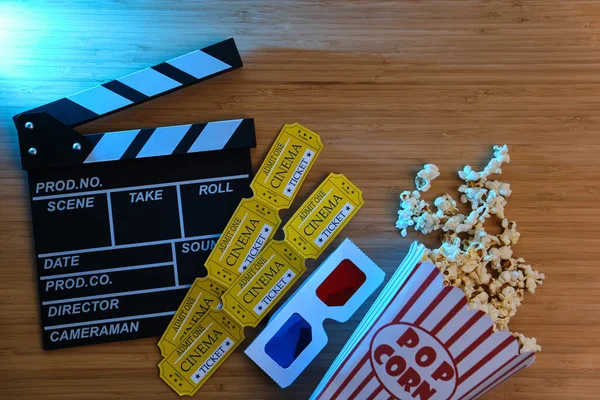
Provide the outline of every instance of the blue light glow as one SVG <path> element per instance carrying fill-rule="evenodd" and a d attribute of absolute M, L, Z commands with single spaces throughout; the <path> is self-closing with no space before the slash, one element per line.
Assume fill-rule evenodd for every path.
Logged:
<path fill-rule="evenodd" d="M 5 3 L 0 5 L 0 50 L 2 54 L 0 58 L 0 77 L 16 77 L 23 74 L 23 70 L 20 64 L 14 61 L 23 57 L 19 45 L 23 43 L 32 43 L 34 39 L 33 30 L 30 24 L 30 15 L 24 6 L 14 3 Z M 37 32 L 40 28 L 38 25 L 35 29 Z"/>
<path fill-rule="evenodd" d="M 222 25 L 218 19 L 201 18 L 204 6 L 190 9 L 184 4 L 167 8 L 149 7 L 146 0 L 118 1 L 70 2 L 39 0 L 0 0 L 0 158 L 4 157 L 3 150 L 10 149 L 15 165 L 18 164 L 18 146 L 12 119 L 13 115 L 82 91 L 111 80 L 121 77 L 232 36 L 232 30 Z"/>

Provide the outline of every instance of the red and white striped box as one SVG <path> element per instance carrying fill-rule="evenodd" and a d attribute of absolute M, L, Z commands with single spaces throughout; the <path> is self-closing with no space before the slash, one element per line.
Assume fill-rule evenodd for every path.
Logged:
<path fill-rule="evenodd" d="M 519 354 L 519 342 L 507 331 L 493 333 L 491 317 L 479 310 L 468 310 L 465 293 L 459 288 L 443 285 L 443 278 L 438 269 L 430 262 L 421 262 L 424 246 L 415 243 L 404 261 L 386 286 L 346 345 L 342 350 L 311 397 L 316 400 L 335 399 L 379 400 L 396 399 L 404 400 L 477 399 L 523 369 L 533 364 L 535 357 L 534 353 Z"/>

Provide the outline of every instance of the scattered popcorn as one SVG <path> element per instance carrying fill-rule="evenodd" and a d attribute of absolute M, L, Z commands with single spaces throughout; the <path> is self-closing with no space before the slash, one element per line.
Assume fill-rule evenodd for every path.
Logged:
<path fill-rule="evenodd" d="M 410 227 L 424 234 L 442 230 L 440 248 L 425 251 L 425 258 L 435 263 L 442 273 L 445 285 L 451 285 L 461 288 L 467 296 L 469 308 L 482 310 L 491 316 L 495 330 L 507 330 L 510 319 L 515 315 L 524 298 L 525 289 L 533 294 L 545 278 L 544 274 L 534 269 L 521 258 L 514 258 L 512 247 L 520 238 L 516 222 L 505 218 L 507 199 L 512 193 L 509 184 L 496 180 L 488 180 L 489 175 L 502 173 L 502 164 L 510 162 L 508 146 L 494 146 L 494 156 L 483 170 L 478 172 L 468 165 L 457 173 L 464 182 L 458 189 L 461 203 L 470 204 L 472 210 L 466 215 L 461 213 L 457 207 L 457 202 L 448 194 L 437 197 L 432 205 L 421 198 L 421 193 L 429 190 L 433 180 L 439 176 L 439 168 L 433 164 L 426 164 L 415 178 L 416 191 L 402 191 L 396 227 L 401 230 L 402 236 L 406 236 Z M 514 333 L 521 347 L 521 353 L 529 351 L 542 351 L 535 339 Z M 496 235 L 488 234 L 483 224 L 493 216 L 501 220 L 502 232 Z"/>
<path fill-rule="evenodd" d="M 523 335 L 519 333 L 513 333 L 513 334 L 517 339 L 521 346 L 520 353 L 522 354 L 528 352 L 536 352 L 541 351 L 541 347 L 537 344 L 537 342 L 535 338 L 528 338 Z"/>
<path fill-rule="evenodd" d="M 501 166 L 505 162 L 510 164 L 510 157 L 508 154 L 508 149 L 507 144 L 503 146 L 494 146 L 494 155 L 493 157 L 483 171 L 479 172 L 473 171 L 471 166 L 465 166 L 462 171 L 458 172 L 459 177 L 465 181 L 486 181 L 488 176 L 492 174 L 501 174 L 502 172 Z"/>
<path fill-rule="evenodd" d="M 516 230 L 517 224 L 513 221 L 509 221 L 506 218 L 502 220 L 501 226 L 505 229 L 498 237 L 504 245 L 509 245 L 516 244 L 520 237 L 520 233 Z"/>
<path fill-rule="evenodd" d="M 425 164 L 423 169 L 417 173 L 415 180 L 415 184 L 418 190 L 424 192 L 428 191 L 431 187 L 431 182 L 440 175 L 439 170 L 437 166 L 433 164 Z"/>

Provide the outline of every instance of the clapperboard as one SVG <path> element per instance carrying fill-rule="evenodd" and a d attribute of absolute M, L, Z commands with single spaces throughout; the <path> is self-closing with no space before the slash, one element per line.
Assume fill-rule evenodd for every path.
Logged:
<path fill-rule="evenodd" d="M 22 164 L 28 174 L 33 230 L 38 275 L 40 310 L 44 349 L 52 349 L 161 335 L 195 277 L 206 276 L 204 262 L 241 198 L 251 196 L 249 185 L 252 178 L 250 151 L 256 144 L 253 119 L 243 119 L 82 135 L 72 128 L 103 116 L 241 67 L 242 62 L 234 41 L 230 39 L 15 116 L 14 121 L 18 131 Z"/>

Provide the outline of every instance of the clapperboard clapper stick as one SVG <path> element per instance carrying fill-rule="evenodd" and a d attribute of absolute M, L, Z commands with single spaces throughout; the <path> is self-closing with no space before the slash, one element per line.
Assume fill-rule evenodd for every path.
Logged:
<path fill-rule="evenodd" d="M 43 340 L 43 348 L 50 349 L 161 335 L 193 280 L 206 274 L 204 262 L 240 200 L 251 195 L 249 184 L 252 178 L 250 148 L 256 146 L 254 123 L 251 118 L 83 135 L 74 130 L 76 126 L 240 67 L 242 62 L 234 41 L 230 39 L 15 116 L 14 121 L 18 131 L 22 163 L 28 174 Z"/>

